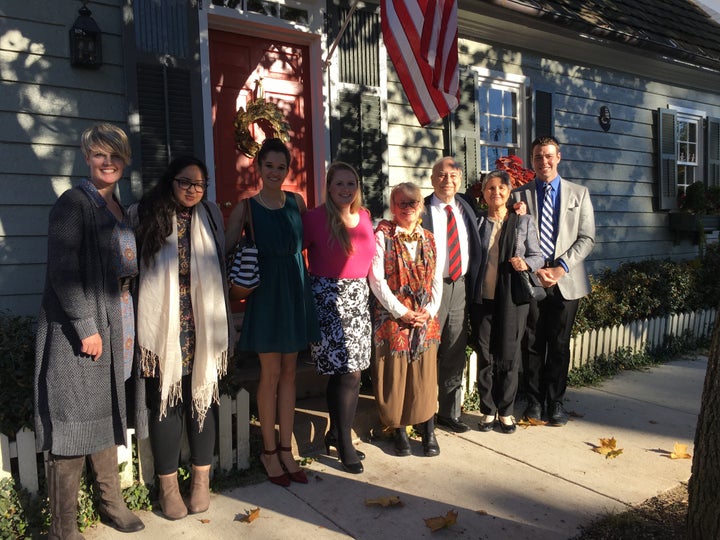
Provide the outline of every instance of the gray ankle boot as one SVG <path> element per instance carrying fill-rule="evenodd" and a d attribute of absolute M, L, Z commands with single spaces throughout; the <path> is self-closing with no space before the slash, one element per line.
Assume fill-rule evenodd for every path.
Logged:
<path fill-rule="evenodd" d="M 119 478 L 119 468 L 117 458 L 117 448 L 114 446 L 90 455 L 93 469 L 95 473 L 95 481 L 100 497 L 98 511 L 103 519 L 120 532 L 136 532 L 145 529 L 143 522 L 128 509 L 122 495 Z"/>
<path fill-rule="evenodd" d="M 84 540 L 77 527 L 77 509 L 78 495 L 82 472 L 85 460 L 84 456 L 76 457 L 63 457 L 49 454 L 47 475 L 49 501 L 52 518 L 47 540 Z"/>

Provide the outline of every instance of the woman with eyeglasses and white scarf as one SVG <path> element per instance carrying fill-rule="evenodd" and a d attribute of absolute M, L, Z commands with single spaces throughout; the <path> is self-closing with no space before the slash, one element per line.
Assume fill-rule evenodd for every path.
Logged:
<path fill-rule="evenodd" d="M 143 196 L 137 207 L 137 237 L 140 253 L 140 274 L 137 315 L 137 337 L 140 375 L 146 379 L 150 437 L 159 484 L 159 500 L 163 515 L 172 520 L 183 518 L 189 513 L 201 513 L 209 508 L 209 475 L 215 446 L 219 379 L 225 374 L 234 343 L 226 282 L 223 221 L 218 207 L 202 200 L 208 184 L 207 168 L 202 161 L 187 155 L 172 161 L 156 186 Z M 186 506 L 179 492 L 177 473 L 184 422 L 187 428 L 192 464 L 190 497 Z"/>

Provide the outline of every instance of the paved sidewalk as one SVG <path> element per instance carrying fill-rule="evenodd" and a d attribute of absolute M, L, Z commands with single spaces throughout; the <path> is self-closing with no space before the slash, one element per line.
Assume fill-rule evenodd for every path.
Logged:
<path fill-rule="evenodd" d="M 691 460 L 671 460 L 668 456 L 675 442 L 686 443 L 691 454 L 707 361 L 706 357 L 672 362 L 644 372 L 626 372 L 595 388 L 569 389 L 565 407 L 574 414 L 567 426 L 560 429 L 546 426 L 520 427 L 515 434 L 470 432 L 458 435 L 437 429 L 441 455 L 432 459 L 423 457 L 419 441 L 413 444 L 413 457 L 395 457 L 390 439 L 363 443 L 359 446 L 367 455 L 364 475 L 345 474 L 336 458 L 319 454 L 308 468 L 309 484 L 281 488 L 265 482 L 212 495 L 209 512 L 172 522 L 150 512 L 139 512 L 147 529 L 132 535 L 121 534 L 102 524 L 85 532 L 87 540 L 130 539 L 217 539 L 246 538 L 295 540 L 353 538 L 363 539 L 450 538 L 505 540 L 569 539 L 578 533 L 578 527 L 609 511 L 620 511 L 671 488 L 690 477 Z M 623 453 L 615 459 L 607 459 L 591 450 L 600 438 L 615 437 Z M 458 513 L 456 525 L 432 534 L 423 519 L 446 514 L 450 509 Z M 398 495 L 405 506 L 390 508 L 364 505 L 366 499 Z M 234 518 L 260 507 L 259 517 L 249 525 Z M 478 414 L 464 414 L 464 420 L 476 428 Z"/>

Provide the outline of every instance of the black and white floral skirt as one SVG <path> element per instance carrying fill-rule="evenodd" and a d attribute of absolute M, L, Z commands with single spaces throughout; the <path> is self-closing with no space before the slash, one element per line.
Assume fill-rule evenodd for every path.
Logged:
<path fill-rule="evenodd" d="M 371 349 L 371 323 L 369 305 L 369 287 L 366 279 L 340 279 L 311 276 L 311 284 L 316 305 L 322 340 L 311 344 L 311 353 L 319 373 L 328 375 L 348 373 L 369 368 Z"/>

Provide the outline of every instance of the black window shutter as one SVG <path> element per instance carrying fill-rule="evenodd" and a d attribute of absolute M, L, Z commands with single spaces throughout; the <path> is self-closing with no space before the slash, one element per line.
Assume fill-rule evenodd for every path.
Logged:
<path fill-rule="evenodd" d="M 707 117 L 706 139 L 706 165 L 705 169 L 706 171 L 707 187 L 720 186 L 720 118 Z"/>
<path fill-rule="evenodd" d="M 133 18 L 128 23 L 128 31 L 133 40 L 133 51 L 130 56 L 134 61 L 129 80 L 135 79 L 135 96 L 139 122 L 139 166 L 142 176 L 143 191 L 157 182 L 169 162 L 180 155 L 193 154 L 203 158 L 202 133 L 202 112 L 199 102 L 200 89 L 199 72 L 199 60 L 192 53 L 198 42 L 197 27 L 197 2 L 178 2 L 174 0 L 133 0 Z"/>
<path fill-rule="evenodd" d="M 677 192 L 676 115 L 675 111 L 668 109 L 658 109 L 657 121 L 658 165 L 658 201 L 660 210 L 672 210 L 677 208 Z"/>
<path fill-rule="evenodd" d="M 552 136 L 554 132 L 553 105 L 552 100 L 553 95 L 549 92 L 539 91 L 535 91 L 535 137 L 546 136 Z"/>
<path fill-rule="evenodd" d="M 171 160 L 180 155 L 193 154 L 193 135 L 190 87 L 190 70 L 167 67 L 163 65 L 138 64 L 137 69 L 139 124 L 140 129 L 143 185 L 146 190 L 158 180 Z"/>
<path fill-rule="evenodd" d="M 477 83 L 477 75 L 475 71 L 468 69 L 460 70 L 460 103 L 452 114 L 452 119 L 448 124 L 451 132 L 449 152 L 461 166 L 465 180 L 465 188 L 479 181 L 481 172 L 478 163 L 479 137 L 477 103 L 476 95 Z"/>
<path fill-rule="evenodd" d="M 386 153 L 387 140 L 382 131 L 381 116 L 381 98 L 373 93 L 347 90 L 339 93 L 338 99 L 331 122 L 332 160 L 347 162 L 355 167 L 361 178 L 365 203 L 374 217 L 381 217 L 385 209 L 384 202 L 384 192 L 388 182 L 383 170 L 383 160 Z"/>

